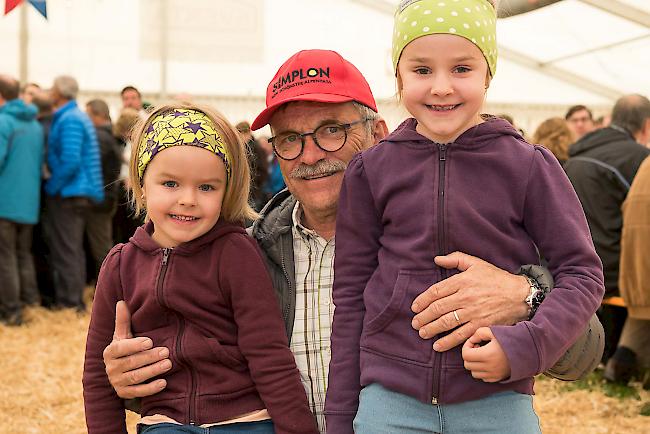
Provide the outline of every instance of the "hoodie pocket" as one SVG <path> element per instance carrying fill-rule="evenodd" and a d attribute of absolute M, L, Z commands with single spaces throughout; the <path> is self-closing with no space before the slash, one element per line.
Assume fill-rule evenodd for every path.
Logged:
<path fill-rule="evenodd" d="M 221 344 L 218 339 L 209 337 L 204 337 L 205 342 L 216 359 L 224 365 L 234 370 L 243 371 L 247 370 L 247 363 L 237 346 Z"/>
<path fill-rule="evenodd" d="M 364 325 L 361 341 L 361 346 L 374 352 L 378 352 L 389 356 L 407 359 L 423 363 L 429 362 L 432 352 L 432 339 L 421 339 L 417 331 L 410 325 L 415 314 L 411 311 L 411 304 L 415 298 L 440 279 L 440 271 L 436 269 L 427 269 L 425 270 L 400 270 L 393 289 L 389 302 L 381 312 Z M 371 293 L 364 296 L 372 296 Z"/>

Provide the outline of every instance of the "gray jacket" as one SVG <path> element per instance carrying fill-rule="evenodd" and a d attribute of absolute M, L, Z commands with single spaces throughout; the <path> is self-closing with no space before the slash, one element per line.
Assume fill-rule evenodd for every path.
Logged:
<path fill-rule="evenodd" d="M 285 189 L 272 198 L 261 211 L 260 216 L 248 230 L 261 248 L 279 301 L 288 338 L 291 339 L 295 315 L 296 292 L 294 266 L 292 226 L 292 213 L 297 200 Z M 568 381 L 576 380 L 584 377 L 595 369 L 602 356 L 604 344 L 604 330 L 595 314 L 585 331 L 554 366 L 544 373 L 550 377 Z M 525 266 L 521 268 L 522 273 L 534 278 L 552 288 L 553 280 L 549 271 L 545 268 L 537 266 Z"/>

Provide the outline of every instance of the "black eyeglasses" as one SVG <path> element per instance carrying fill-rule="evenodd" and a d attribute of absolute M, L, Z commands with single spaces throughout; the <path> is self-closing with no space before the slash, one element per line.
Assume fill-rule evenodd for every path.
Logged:
<path fill-rule="evenodd" d="M 275 154 L 280 158 L 284 160 L 293 160 L 297 158 L 302 154 L 305 144 L 305 137 L 312 136 L 315 144 L 321 149 L 327 152 L 335 152 L 342 148 L 346 143 L 348 131 L 352 126 L 370 121 L 370 119 L 365 118 L 354 122 L 342 124 L 338 124 L 334 123 L 321 125 L 313 131 L 305 133 L 289 132 L 283 133 L 268 139 L 268 142 L 272 144 Z"/>

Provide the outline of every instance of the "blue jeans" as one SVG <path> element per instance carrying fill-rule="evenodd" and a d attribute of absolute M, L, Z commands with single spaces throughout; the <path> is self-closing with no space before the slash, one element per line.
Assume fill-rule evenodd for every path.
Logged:
<path fill-rule="evenodd" d="M 391 391 L 378 384 L 372 384 L 361 390 L 358 411 L 354 420 L 354 430 L 356 434 L 430 434 L 434 433 L 451 434 L 483 433 L 508 434 L 541 434 L 539 420 L 532 407 L 532 396 L 511 392 L 502 392 L 478 400 L 455 404 L 447 404 L 435 405 L 423 403 L 409 396 Z"/>
<path fill-rule="evenodd" d="M 237 434 L 246 433 L 269 434 L 275 434 L 274 426 L 272 420 L 265 420 L 261 421 L 236 423 L 209 427 L 206 428 L 192 425 L 181 425 L 170 423 L 162 423 L 151 425 L 138 425 L 138 434 Z"/>

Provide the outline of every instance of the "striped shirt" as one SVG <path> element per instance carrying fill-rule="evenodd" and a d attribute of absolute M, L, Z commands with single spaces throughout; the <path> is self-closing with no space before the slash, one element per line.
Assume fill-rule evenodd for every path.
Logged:
<path fill-rule="evenodd" d="M 296 297 L 295 318 L 290 347 L 294 355 L 308 399 L 311 410 L 316 417 L 320 432 L 325 434 L 325 425 L 324 408 L 329 366 L 331 355 L 330 338 L 334 307 L 332 300 L 332 294 L 334 255 L 334 238 L 328 241 L 301 224 L 302 211 L 297 202 L 293 211 L 293 223 L 292 230 L 295 267 Z"/>

